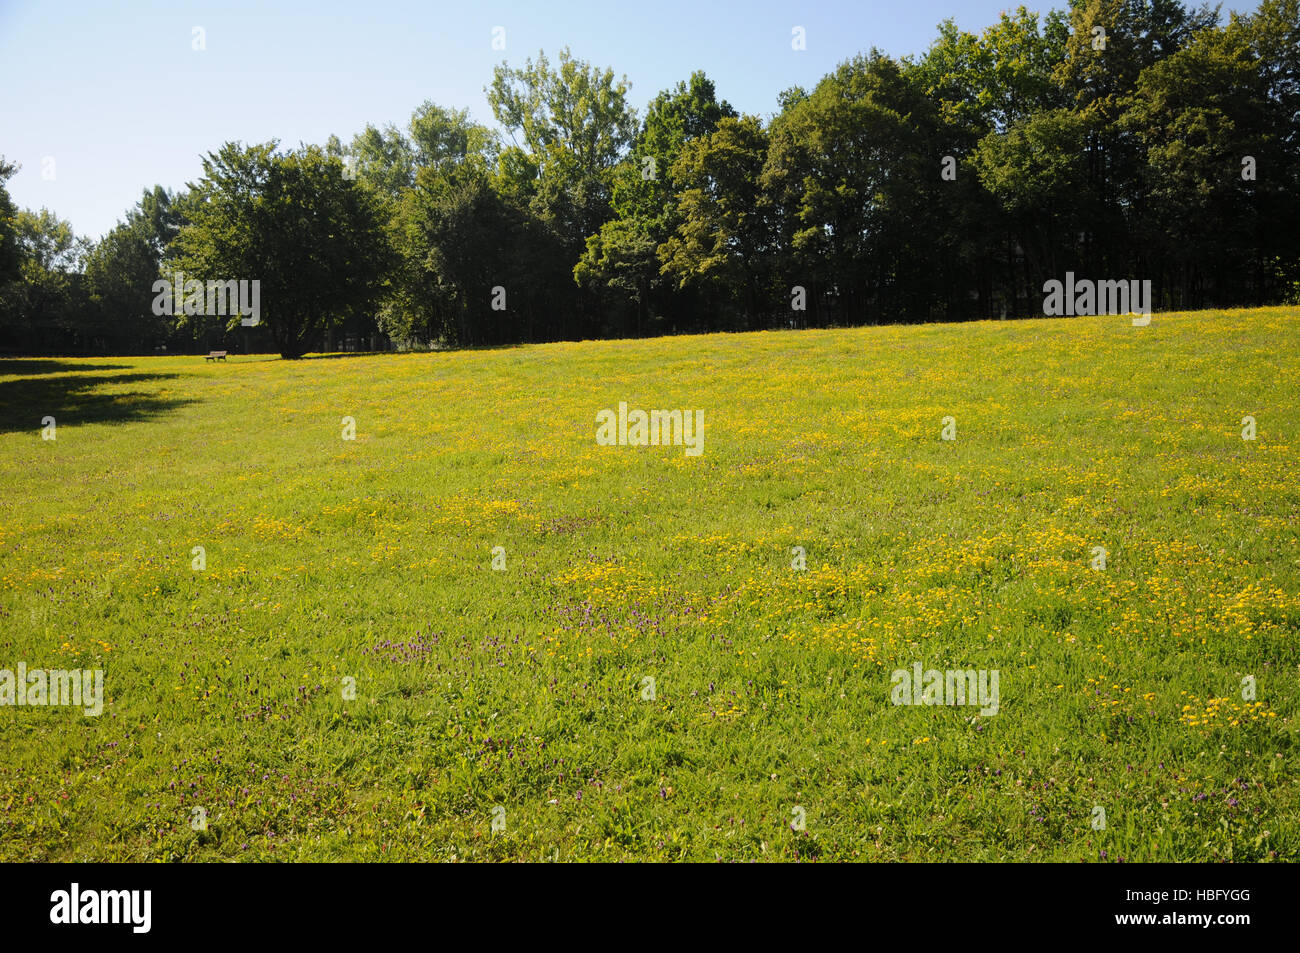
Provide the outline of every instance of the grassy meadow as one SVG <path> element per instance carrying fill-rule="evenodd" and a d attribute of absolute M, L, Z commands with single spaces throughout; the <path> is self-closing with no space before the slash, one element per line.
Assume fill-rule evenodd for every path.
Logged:
<path fill-rule="evenodd" d="M 1005 861 L 1295 860 L 1300 854 L 1300 485 L 1300 310 L 1158 313 L 1144 329 L 1118 317 L 722 335 L 433 353 L 330 356 L 291 362 L 263 356 L 0 360 L 0 668 L 103 669 L 103 714 L 66 707 L 0 707 L 0 860 L 722 860 Z M 595 415 L 622 402 L 632 408 L 704 410 L 704 454 L 690 457 L 681 446 L 597 446 Z M 891 704 L 891 671 L 930 668 L 998 671 L 1000 710 Z M 1244 416 L 1256 418 L 1257 439 L 1242 439 Z"/>

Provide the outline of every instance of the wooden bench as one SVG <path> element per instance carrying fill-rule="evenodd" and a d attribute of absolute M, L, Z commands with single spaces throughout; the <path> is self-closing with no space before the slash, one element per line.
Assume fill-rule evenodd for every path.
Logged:
<path fill-rule="evenodd" d="M 204 360 L 210 361 L 217 360 L 225 360 L 228 352 L 223 350 L 224 351 L 211 351 Z"/>

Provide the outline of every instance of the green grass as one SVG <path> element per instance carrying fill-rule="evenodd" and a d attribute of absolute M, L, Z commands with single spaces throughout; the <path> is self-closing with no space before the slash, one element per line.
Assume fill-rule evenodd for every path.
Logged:
<path fill-rule="evenodd" d="M 734 335 L 306 360 L 168 358 L 0 361 L 0 668 L 103 668 L 106 704 L 99 718 L 65 707 L 0 707 L 0 860 L 362 859 L 1294 860 L 1300 850 L 1300 755 L 1294 725 L 1300 690 L 1300 311 L 1266 309 L 1157 316 L 1143 329 L 1122 317 Z M 623 400 L 633 408 L 704 409 L 705 450 L 596 446 L 595 414 Z M 891 705 L 891 672 L 913 666 L 999 671 L 1001 709 Z M 43 416 L 57 418 L 57 440 L 41 440 Z M 1109 551 L 1104 572 L 1090 568 L 1094 545 Z M 807 549 L 807 571 L 791 569 L 793 546 Z M 1243 416 L 1257 418 L 1258 439 L 1242 440 Z M 206 547 L 206 571 L 190 568 L 194 546 Z M 341 440 L 343 416 L 356 418 L 356 440 Z M 493 547 L 505 547 L 506 571 L 491 569 Z M 194 807 L 207 811 L 207 830 L 191 828 Z M 939 439 L 950 414 L 958 439 Z"/>

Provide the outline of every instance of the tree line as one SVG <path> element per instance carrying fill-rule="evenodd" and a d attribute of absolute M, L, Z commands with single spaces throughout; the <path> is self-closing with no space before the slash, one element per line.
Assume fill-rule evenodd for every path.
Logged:
<path fill-rule="evenodd" d="M 230 345 L 293 357 L 341 342 L 460 346 L 672 333 L 1042 315 L 1043 284 L 1070 271 L 1089 279 L 1151 280 L 1156 309 L 1243 306 L 1298 300 L 1300 280 L 1300 0 L 1265 0 L 1255 14 L 1221 20 L 1218 7 L 1187 8 L 1175 0 L 1074 0 L 1042 16 L 1020 7 L 977 35 L 946 21 L 926 54 L 898 59 L 874 49 L 841 64 L 811 89 L 786 89 L 768 118 L 738 114 L 702 71 L 657 94 L 640 115 L 628 102 L 629 82 L 569 54 L 497 66 L 486 94 L 499 130 L 478 123 L 465 111 L 425 102 L 405 126 L 368 126 L 347 144 L 332 135 L 324 145 L 226 144 L 203 158 L 203 176 L 176 193 L 155 185 L 99 243 L 88 242 L 50 211 L 16 210 L 2 184 L 16 169 L 0 157 L 0 351 L 136 353 Z M 186 304 L 185 287 L 161 309 L 157 281 L 260 280 L 262 320 L 255 328 Z"/>

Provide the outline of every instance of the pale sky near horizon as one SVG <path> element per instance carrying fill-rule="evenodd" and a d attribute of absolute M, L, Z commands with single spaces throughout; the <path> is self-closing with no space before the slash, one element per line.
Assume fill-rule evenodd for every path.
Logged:
<path fill-rule="evenodd" d="M 368 123 L 405 126 L 414 108 L 427 99 L 444 106 L 469 109 L 475 120 L 495 126 L 484 92 L 501 60 L 517 66 L 543 49 L 552 61 L 565 45 L 579 58 L 628 77 L 632 102 L 640 111 L 655 94 L 702 68 L 736 109 L 766 117 L 777 109 L 777 93 L 793 85 L 811 86 L 840 62 L 874 46 L 896 57 L 924 52 L 945 17 L 976 33 L 1019 4 L 1005 0 L 914 0 L 905 4 L 872 0 L 797 3 L 762 0 L 684 3 L 679 0 L 617 4 L 575 0 L 450 3 L 403 0 L 224 0 L 215 3 L 139 0 L 118 4 L 0 0 L 0 155 L 23 166 L 6 186 L 18 207 L 48 208 L 71 222 L 77 234 L 99 239 L 154 183 L 176 190 L 201 175 L 200 157 L 229 140 L 323 143 L 332 132 L 346 142 Z M 807 49 L 790 48 L 794 26 L 805 28 Z M 492 30 L 504 27 L 505 51 L 492 49 Z M 1243 0 L 1222 8 L 1250 12 L 1258 3 Z M 195 50 L 194 28 L 202 28 L 205 49 Z M 1066 1 L 1023 5 L 1043 12 Z"/>

